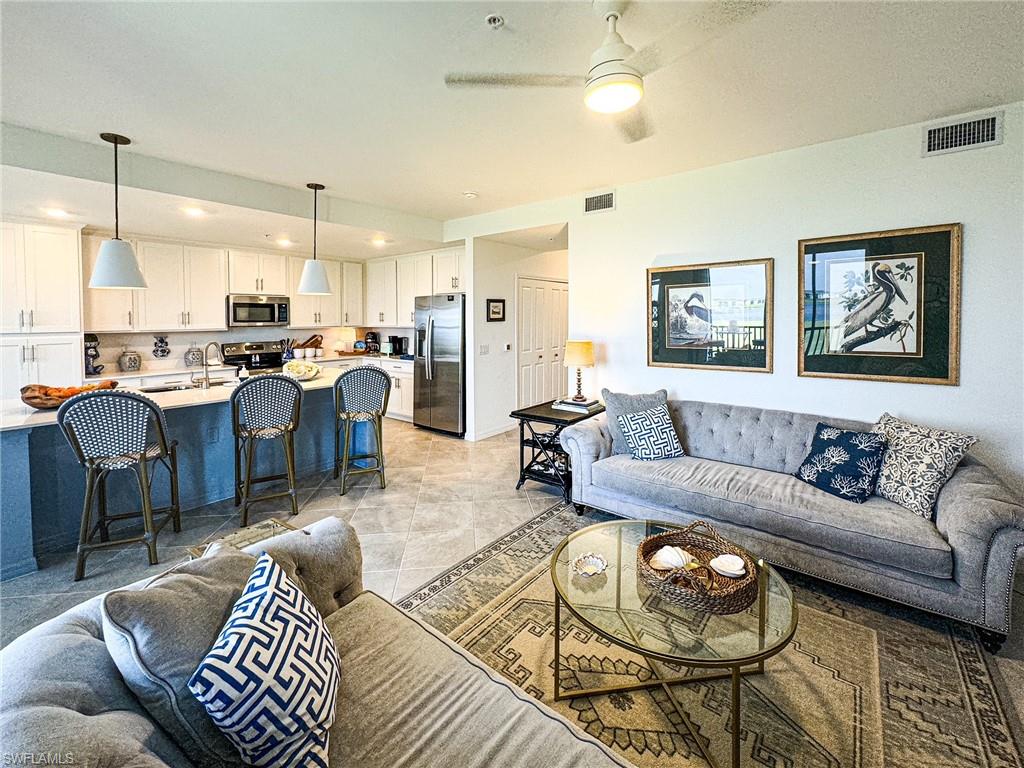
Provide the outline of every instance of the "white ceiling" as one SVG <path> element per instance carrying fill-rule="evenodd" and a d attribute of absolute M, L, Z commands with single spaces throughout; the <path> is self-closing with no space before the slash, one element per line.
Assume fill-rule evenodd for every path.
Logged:
<path fill-rule="evenodd" d="M 568 249 L 568 226 L 565 222 L 548 225 L 500 233 L 486 237 L 485 239 L 505 244 L 542 252 Z"/>
<path fill-rule="evenodd" d="M 303 218 L 204 201 L 135 188 L 122 188 L 120 196 L 120 221 L 122 233 L 308 254 L 312 248 L 312 216 Z M 47 209 L 61 209 L 69 214 L 68 218 L 58 220 L 107 231 L 113 229 L 113 185 L 105 183 L 4 166 L 0 175 L 0 208 L 6 216 L 47 219 Z M 319 221 L 317 235 L 318 254 L 358 259 L 407 253 L 437 247 L 437 242 L 388 236 L 389 242 L 381 248 L 370 242 L 379 232 Z M 187 215 L 183 209 L 195 206 L 201 208 L 206 214 L 197 218 Z M 287 237 L 295 245 L 282 249 L 275 241 Z"/>
<path fill-rule="evenodd" d="M 93 142 L 104 129 L 130 135 L 134 152 L 300 188 L 315 177 L 338 196 L 445 220 L 1023 99 L 1024 2 L 782 2 L 649 78 L 644 103 L 658 132 L 647 140 L 624 145 L 606 117 L 586 112 L 581 93 L 568 89 L 448 90 L 442 81 L 449 70 L 582 73 L 604 33 L 588 2 L 425 2 L 249 3 L 3 2 L 2 7 L 3 120 L 13 124 Z M 627 41 L 640 49 L 673 24 L 703 10 L 700 3 L 641 2 L 632 4 L 619 27 Z M 486 28 L 484 16 L 501 12 L 508 22 L 499 32 Z M 462 198 L 464 189 L 480 192 L 476 200 Z"/>

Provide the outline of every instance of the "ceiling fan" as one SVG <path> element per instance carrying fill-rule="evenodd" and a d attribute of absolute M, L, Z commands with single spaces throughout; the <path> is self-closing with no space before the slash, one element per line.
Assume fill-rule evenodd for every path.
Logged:
<path fill-rule="evenodd" d="M 607 24 L 606 36 L 600 47 L 592 54 L 587 76 L 528 73 L 490 73 L 452 72 L 445 75 L 445 84 L 451 88 L 483 88 L 556 87 L 583 88 L 585 105 L 593 111 L 611 115 L 624 140 L 629 144 L 653 135 L 653 124 L 639 104 L 644 95 L 644 77 L 671 65 L 725 33 L 729 27 L 750 17 L 773 4 L 775 0 L 731 0 L 710 3 L 702 13 L 677 25 L 660 39 L 638 51 L 624 41 L 616 28 L 629 3 L 625 0 L 593 1 L 594 10 Z"/>

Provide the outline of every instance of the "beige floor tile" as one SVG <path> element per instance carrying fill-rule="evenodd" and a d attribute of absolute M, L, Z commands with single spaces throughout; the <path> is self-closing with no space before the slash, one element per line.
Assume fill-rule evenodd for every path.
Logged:
<path fill-rule="evenodd" d="M 425 479 L 420 488 L 419 501 L 430 503 L 473 500 L 474 484 L 470 481 L 449 481 L 429 479 Z"/>
<path fill-rule="evenodd" d="M 400 572 L 393 594 L 393 601 L 397 603 L 403 598 L 415 590 L 429 582 L 446 569 L 442 567 L 428 567 L 426 568 L 403 568 Z"/>
<path fill-rule="evenodd" d="M 405 533 L 409 531 L 416 505 L 402 502 L 382 502 L 382 506 L 371 506 L 361 505 L 352 515 L 349 521 L 359 535 L 381 533 Z"/>
<path fill-rule="evenodd" d="M 410 528 L 415 531 L 450 530 L 473 528 L 473 506 L 471 501 L 454 501 L 452 502 L 421 502 L 417 504 Z"/>
<path fill-rule="evenodd" d="M 496 500 L 477 500 L 473 502 L 475 527 L 488 527 L 503 526 L 510 529 L 532 518 L 536 513 L 529 499 L 500 499 Z"/>
<path fill-rule="evenodd" d="M 440 570 L 458 562 L 471 554 L 475 548 L 475 540 L 472 529 L 414 532 L 408 538 L 401 564 L 402 569 L 436 568 Z"/>
<path fill-rule="evenodd" d="M 407 534 L 382 533 L 380 534 L 367 534 L 359 537 L 362 551 L 364 571 L 374 571 L 395 570 L 401 567 Z"/>
<path fill-rule="evenodd" d="M 395 570 L 363 572 L 362 576 L 363 584 L 365 589 L 372 591 L 387 600 L 392 600 L 396 583 L 398 579 L 399 571 Z"/>

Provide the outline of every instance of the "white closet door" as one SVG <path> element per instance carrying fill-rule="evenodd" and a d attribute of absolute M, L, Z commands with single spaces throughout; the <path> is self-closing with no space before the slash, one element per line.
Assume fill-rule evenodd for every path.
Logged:
<path fill-rule="evenodd" d="M 564 396 L 567 392 L 567 376 L 563 365 L 565 337 L 567 325 L 568 291 L 566 282 L 521 278 L 518 282 L 517 307 L 517 329 L 518 407 L 525 407 L 549 401 Z"/>

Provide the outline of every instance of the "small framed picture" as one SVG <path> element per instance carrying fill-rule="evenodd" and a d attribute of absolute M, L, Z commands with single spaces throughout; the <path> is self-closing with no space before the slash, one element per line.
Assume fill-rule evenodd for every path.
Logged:
<path fill-rule="evenodd" d="M 506 318 L 505 315 L 505 299 L 486 299 L 486 320 L 489 322 L 504 322 Z"/>

